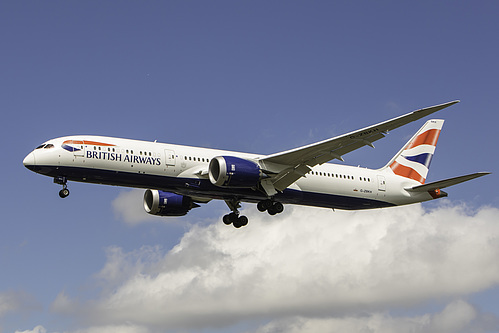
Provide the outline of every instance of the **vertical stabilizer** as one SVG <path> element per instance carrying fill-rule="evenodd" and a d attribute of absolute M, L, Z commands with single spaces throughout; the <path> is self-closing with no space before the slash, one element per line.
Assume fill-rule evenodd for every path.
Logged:
<path fill-rule="evenodd" d="M 383 169 L 389 169 L 397 175 L 415 180 L 421 184 L 424 184 L 428 173 L 429 168 L 444 121 L 439 119 L 433 119 L 427 121 L 420 129 L 406 144 L 390 161 Z"/>

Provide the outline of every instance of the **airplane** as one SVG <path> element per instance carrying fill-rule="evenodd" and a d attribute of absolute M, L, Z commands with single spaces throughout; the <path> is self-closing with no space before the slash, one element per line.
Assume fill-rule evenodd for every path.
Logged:
<path fill-rule="evenodd" d="M 140 188 L 146 189 L 143 201 L 145 212 L 160 216 L 184 216 L 192 209 L 215 199 L 224 200 L 231 212 L 223 217 L 223 223 L 239 228 L 248 224 L 248 218 L 238 213 L 242 202 L 256 203 L 259 211 L 274 215 L 283 212 L 285 204 L 312 206 L 346 210 L 360 210 L 404 205 L 422 202 L 448 196 L 442 189 L 460 183 L 489 174 L 489 172 L 479 172 L 429 183 L 425 183 L 429 168 L 444 121 L 440 119 L 429 119 L 386 165 L 379 169 L 373 169 L 329 163 L 325 163 L 335 159 L 342 161 L 345 154 L 365 146 L 374 147 L 373 142 L 385 137 L 390 131 L 460 102 L 456 100 L 450 102 L 417 110 L 389 120 L 322 141 L 270 155 L 255 154 L 110 137 L 81 135 L 61 137 L 49 140 L 35 148 L 23 161 L 25 167 L 37 173 L 52 177 L 55 183 L 63 186 L 59 193 L 61 199 L 69 196 L 67 182 L 71 181 Z"/>

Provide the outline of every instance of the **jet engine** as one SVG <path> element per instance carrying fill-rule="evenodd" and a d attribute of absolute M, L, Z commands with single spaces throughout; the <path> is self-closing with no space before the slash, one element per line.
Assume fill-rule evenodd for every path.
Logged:
<path fill-rule="evenodd" d="M 147 189 L 144 195 L 144 208 L 147 213 L 160 216 L 184 216 L 193 208 L 200 206 L 194 203 L 191 197 L 180 195 L 173 193 L 157 190 Z"/>
<path fill-rule="evenodd" d="M 258 164 L 252 161 L 232 156 L 219 156 L 211 159 L 209 166 L 209 178 L 212 184 L 220 187 L 239 188 L 249 188 L 257 186 L 260 179 L 264 176 Z"/>

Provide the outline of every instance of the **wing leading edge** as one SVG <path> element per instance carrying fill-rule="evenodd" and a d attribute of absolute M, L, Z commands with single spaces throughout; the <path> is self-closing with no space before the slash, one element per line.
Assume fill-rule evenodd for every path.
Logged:
<path fill-rule="evenodd" d="M 370 126 L 319 142 L 263 157 L 259 161 L 262 167 L 267 170 L 272 174 L 271 178 L 265 180 L 262 184 L 268 195 L 273 195 L 278 191 L 282 191 L 309 172 L 313 166 L 319 165 L 334 159 L 343 160 L 342 156 L 350 152 L 367 145 L 373 147 L 373 142 L 382 138 L 390 131 L 397 128 L 455 104 L 460 102 L 456 100 L 450 102 L 417 110 L 395 118 Z"/>

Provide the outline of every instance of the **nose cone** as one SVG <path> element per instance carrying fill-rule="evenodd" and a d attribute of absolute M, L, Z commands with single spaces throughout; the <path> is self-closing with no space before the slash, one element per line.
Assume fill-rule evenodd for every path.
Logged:
<path fill-rule="evenodd" d="M 33 152 L 32 152 L 26 156 L 23 161 L 23 165 L 27 168 L 31 170 L 35 170 L 34 169 L 36 165 L 35 156 Z"/>

